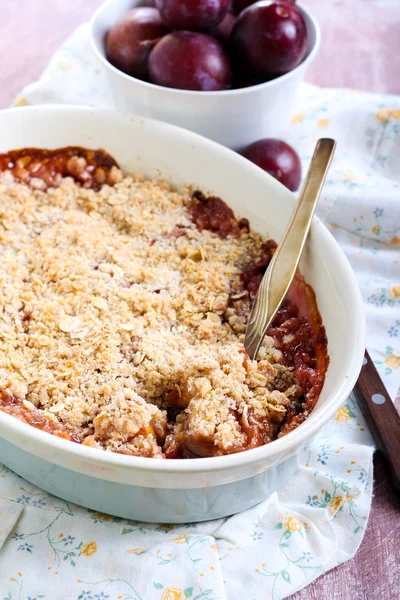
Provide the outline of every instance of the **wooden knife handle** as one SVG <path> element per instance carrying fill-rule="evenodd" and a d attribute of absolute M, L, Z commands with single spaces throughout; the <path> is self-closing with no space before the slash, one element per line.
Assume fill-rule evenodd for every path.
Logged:
<path fill-rule="evenodd" d="M 385 387 L 367 351 L 366 350 L 364 363 L 354 391 L 359 402 L 363 413 L 378 448 L 384 454 L 391 471 L 392 481 L 393 488 L 400 497 L 400 416 Z"/>

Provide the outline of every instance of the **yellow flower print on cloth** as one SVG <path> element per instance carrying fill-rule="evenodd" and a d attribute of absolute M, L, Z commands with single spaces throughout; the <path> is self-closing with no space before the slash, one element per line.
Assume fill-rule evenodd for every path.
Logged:
<path fill-rule="evenodd" d="M 92 556 L 98 551 L 98 547 L 96 542 L 94 541 L 90 541 L 83 545 L 81 549 L 81 554 L 87 557 L 91 557 Z"/>
<path fill-rule="evenodd" d="M 355 417 L 354 412 L 353 414 L 349 406 L 350 405 L 346 404 L 340 408 L 337 412 L 334 418 L 336 421 L 344 423 L 349 421 L 350 419 Z"/>
<path fill-rule="evenodd" d="M 376 118 L 380 121 L 384 123 L 386 123 L 391 118 L 394 120 L 400 120 L 400 110 L 387 108 L 381 108 L 376 114 Z"/>
<path fill-rule="evenodd" d="M 334 496 L 331 500 L 329 506 L 329 512 L 332 516 L 336 514 L 343 502 L 343 498 L 340 496 Z"/>
<path fill-rule="evenodd" d="M 16 107 L 29 106 L 29 103 L 27 99 L 23 96 L 17 96 L 17 97 L 14 102 L 13 106 Z"/>
<path fill-rule="evenodd" d="M 293 116 L 290 122 L 292 124 L 297 124 L 302 122 L 304 118 L 305 114 L 303 113 L 298 113 Z"/>
<path fill-rule="evenodd" d="M 160 600 L 185 600 L 185 596 L 182 590 L 178 588 L 169 588 L 165 589 L 162 595 Z"/>
<path fill-rule="evenodd" d="M 98 513 L 93 513 L 91 516 L 92 519 L 99 521 L 109 522 L 113 520 L 113 518 L 111 515 L 103 514 L 105 513 L 100 513 L 96 512 Z"/>
<path fill-rule="evenodd" d="M 126 552 L 131 554 L 138 555 L 142 554 L 146 551 L 142 548 L 130 548 L 126 550 Z"/>
<path fill-rule="evenodd" d="M 286 531 L 289 531 L 293 533 L 300 531 L 303 527 L 302 523 L 295 517 L 292 515 L 288 515 L 286 518 L 284 525 Z"/>
<path fill-rule="evenodd" d="M 184 544 L 188 543 L 191 538 L 191 536 L 186 534 L 185 535 L 181 535 L 176 537 L 172 539 L 173 543 L 178 544 Z"/>
<path fill-rule="evenodd" d="M 385 358 L 385 364 L 392 369 L 396 370 L 400 368 L 400 356 L 393 354 L 392 354 Z"/>
<path fill-rule="evenodd" d="M 390 295 L 394 298 L 400 298 L 400 286 L 392 286 L 390 291 Z M 400 240 L 399 241 L 400 243 Z"/>

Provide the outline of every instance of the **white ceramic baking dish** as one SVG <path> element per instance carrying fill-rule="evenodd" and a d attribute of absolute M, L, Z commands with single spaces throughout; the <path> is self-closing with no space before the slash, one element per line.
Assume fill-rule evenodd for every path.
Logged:
<path fill-rule="evenodd" d="M 297 469 L 297 453 L 335 413 L 351 391 L 360 371 L 365 344 L 365 331 L 362 301 L 354 275 L 342 251 L 325 227 L 315 217 L 301 267 L 306 279 L 314 288 L 328 337 L 330 363 L 322 394 L 312 415 L 292 433 L 263 447 L 228 456 L 187 460 L 160 460 L 125 456 L 78 445 L 42 432 L 0 411 L 0 461 L 23 477 L 55 495 L 96 510 L 138 520 L 175 523 L 206 520 L 228 515 L 254 505 L 285 484 Z M 74 145 L 105 149 L 114 156 L 124 170 L 167 179 L 178 186 L 189 184 L 222 197 L 240 216 L 249 218 L 253 228 L 279 241 L 296 202 L 292 193 L 263 171 L 232 151 L 193 133 L 159 122 L 109 111 L 100 111 L 76 107 L 47 106 L 11 109 L 0 112 L 0 152 L 21 147 L 53 148 Z"/>

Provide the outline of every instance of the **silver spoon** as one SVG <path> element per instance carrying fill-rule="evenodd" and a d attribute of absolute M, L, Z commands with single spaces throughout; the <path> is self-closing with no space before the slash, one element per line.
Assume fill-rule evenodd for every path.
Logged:
<path fill-rule="evenodd" d="M 302 254 L 315 210 L 336 146 L 336 142 L 328 138 L 318 140 L 302 190 L 290 222 L 261 282 L 248 322 L 245 334 L 244 345 L 250 358 L 255 360 L 262 342 L 267 330 L 286 296 L 295 274 Z"/>

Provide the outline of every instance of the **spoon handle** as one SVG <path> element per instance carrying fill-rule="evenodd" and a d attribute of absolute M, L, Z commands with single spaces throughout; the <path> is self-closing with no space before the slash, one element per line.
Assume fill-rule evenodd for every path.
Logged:
<path fill-rule="evenodd" d="M 327 138 L 318 140 L 299 199 L 285 233 L 263 278 L 253 305 L 246 330 L 244 344 L 250 358 L 255 360 L 266 331 L 283 301 L 289 289 L 298 266 L 319 197 L 332 159 L 336 144 L 334 140 Z"/>

